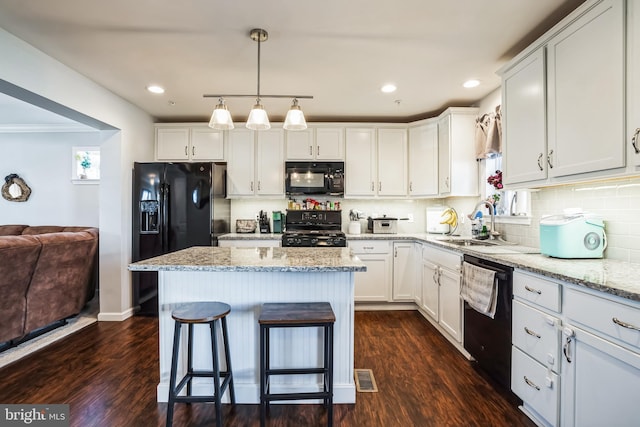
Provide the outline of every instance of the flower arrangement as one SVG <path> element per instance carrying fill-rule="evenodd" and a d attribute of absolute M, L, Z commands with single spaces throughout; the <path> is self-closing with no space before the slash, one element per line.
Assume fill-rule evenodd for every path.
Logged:
<path fill-rule="evenodd" d="M 496 169 L 495 174 L 491 175 L 487 178 L 487 182 L 491 185 L 497 190 L 503 190 L 502 177 L 502 171 Z M 500 199 L 500 193 L 496 193 L 488 198 L 488 201 L 494 205 L 498 203 Z"/>
<path fill-rule="evenodd" d="M 89 152 L 84 152 L 84 154 L 79 154 L 81 153 L 76 154 L 76 160 L 81 162 L 79 164 L 83 171 L 79 176 L 82 179 L 86 179 L 87 175 L 87 170 L 91 167 L 92 163 L 90 157 Z"/>

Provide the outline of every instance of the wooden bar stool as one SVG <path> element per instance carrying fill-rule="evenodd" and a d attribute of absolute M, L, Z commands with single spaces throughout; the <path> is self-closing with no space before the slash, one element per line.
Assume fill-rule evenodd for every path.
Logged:
<path fill-rule="evenodd" d="M 182 304 L 171 313 L 175 323 L 169 394 L 166 426 L 172 426 L 174 403 L 188 403 L 215 402 L 216 414 L 216 423 L 217 427 L 222 427 L 221 397 L 228 388 L 231 403 L 235 405 L 235 396 L 228 340 L 226 317 L 231 311 L 230 305 L 219 302 L 195 302 Z M 193 328 L 194 324 L 208 324 L 210 328 L 212 347 L 212 370 L 193 370 Z M 181 328 L 183 324 L 188 324 L 188 341 L 187 372 L 176 386 L 176 380 Z M 192 379 L 198 377 L 213 378 L 214 395 L 192 396 Z M 216 320 L 220 320 L 223 340 L 226 371 L 220 371 L 218 357 L 218 345 L 216 327 Z M 186 384 L 187 391 L 185 396 L 178 396 Z M 220 377 L 224 378 L 221 385 Z"/>
<path fill-rule="evenodd" d="M 262 311 L 259 318 L 260 330 L 260 405 L 261 427 L 266 424 L 266 413 L 271 401 L 317 399 L 322 399 L 327 412 L 328 426 L 333 426 L 333 328 L 335 321 L 335 315 L 329 302 L 313 302 L 309 303 L 266 303 L 262 305 Z M 270 329 L 275 328 L 293 328 L 295 327 L 322 327 L 324 332 L 323 353 L 323 365 L 319 367 L 286 369 L 272 369 L 270 363 Z M 319 392 L 297 393 L 270 393 L 270 377 L 274 375 L 291 375 L 294 374 L 323 374 L 323 390 Z"/>

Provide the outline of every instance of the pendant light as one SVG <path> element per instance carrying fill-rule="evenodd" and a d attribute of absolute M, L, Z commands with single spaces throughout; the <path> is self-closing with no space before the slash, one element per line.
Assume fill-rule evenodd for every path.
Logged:
<path fill-rule="evenodd" d="M 229 130 L 234 128 L 230 113 L 224 103 L 224 98 L 239 97 L 251 97 L 256 99 L 256 103 L 250 111 L 246 125 L 247 128 L 253 130 L 266 130 L 271 128 L 267 113 L 261 102 L 262 98 L 293 98 L 291 109 L 288 111 L 283 128 L 289 130 L 299 130 L 306 129 L 307 127 L 303 112 L 298 104 L 298 99 L 313 99 L 313 96 L 301 95 L 260 95 L 260 73 L 261 43 L 268 39 L 268 34 L 266 30 L 262 29 L 252 29 L 249 35 L 252 40 L 258 42 L 257 63 L 257 90 L 256 95 L 222 95 L 206 94 L 202 97 L 215 97 L 219 98 L 219 103 L 214 110 L 209 123 L 209 127 L 222 130 Z"/>
<path fill-rule="evenodd" d="M 211 119 L 209 123 L 209 127 L 220 130 L 229 130 L 234 129 L 234 125 L 232 120 L 231 115 L 225 103 L 224 102 L 224 98 L 220 97 L 219 103 L 215 108 L 212 114 Z"/>
<path fill-rule="evenodd" d="M 307 128 L 306 120 L 302 111 L 298 104 L 298 100 L 294 97 L 292 105 L 290 109 L 287 113 L 285 121 L 283 127 L 287 130 L 303 130 Z"/>

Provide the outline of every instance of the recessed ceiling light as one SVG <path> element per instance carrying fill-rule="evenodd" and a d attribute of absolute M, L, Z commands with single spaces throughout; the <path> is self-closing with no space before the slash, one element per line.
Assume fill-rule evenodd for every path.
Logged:
<path fill-rule="evenodd" d="M 386 84 L 381 87 L 381 91 L 385 93 L 391 93 L 396 91 L 397 87 L 393 84 L 389 83 L 390 84 Z"/>
<path fill-rule="evenodd" d="M 150 92 L 157 94 L 161 94 L 165 92 L 164 88 L 161 87 L 157 85 L 148 85 L 146 89 Z"/>
<path fill-rule="evenodd" d="M 468 88 L 473 88 L 479 86 L 480 82 L 479 80 L 471 79 L 473 80 L 469 80 L 463 83 L 463 87 Z"/>

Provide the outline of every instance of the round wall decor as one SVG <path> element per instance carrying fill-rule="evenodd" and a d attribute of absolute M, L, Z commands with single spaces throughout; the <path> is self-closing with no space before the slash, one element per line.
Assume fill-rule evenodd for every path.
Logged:
<path fill-rule="evenodd" d="M 2 187 L 1 191 L 3 198 L 9 201 L 18 202 L 22 202 L 27 201 L 31 193 L 31 189 L 22 178 L 21 178 L 16 174 L 10 174 L 4 178 L 5 182 Z"/>

